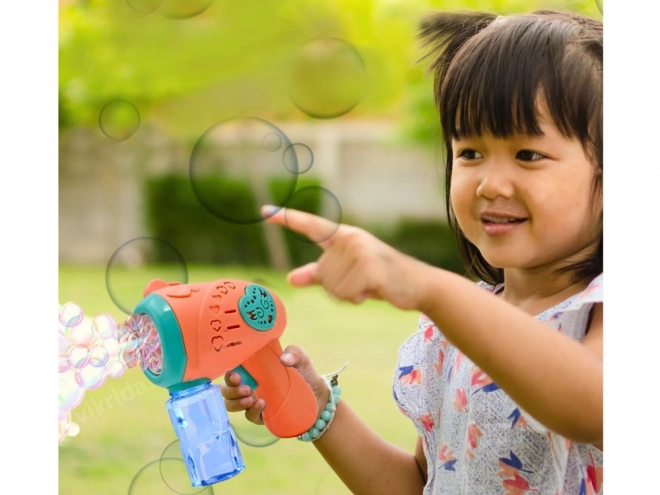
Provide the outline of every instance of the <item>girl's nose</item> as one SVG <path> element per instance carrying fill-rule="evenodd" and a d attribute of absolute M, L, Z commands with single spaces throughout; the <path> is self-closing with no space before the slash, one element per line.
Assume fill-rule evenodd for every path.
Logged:
<path fill-rule="evenodd" d="M 498 197 L 509 198 L 513 197 L 515 190 L 509 167 L 504 163 L 492 161 L 491 163 L 484 163 L 480 168 L 481 174 L 476 191 L 477 197 L 482 197 L 486 199 L 493 200 Z"/>

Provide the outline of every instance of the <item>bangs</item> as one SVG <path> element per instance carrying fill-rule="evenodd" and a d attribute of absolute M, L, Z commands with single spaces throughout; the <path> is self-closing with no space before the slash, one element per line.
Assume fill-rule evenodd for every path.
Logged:
<path fill-rule="evenodd" d="M 595 65 L 591 56 L 571 43 L 578 28 L 565 22 L 538 16 L 514 16 L 503 20 L 496 20 L 466 42 L 456 54 L 446 68 L 445 76 L 436 79 L 436 102 L 439 108 L 445 141 L 449 143 L 453 139 L 488 134 L 501 138 L 509 138 L 516 134 L 537 135 L 542 134 L 539 123 L 542 113 L 547 113 L 561 133 L 568 138 L 577 137 L 589 151 L 597 151 L 596 136 L 600 134 L 595 127 L 602 124 L 602 101 L 596 96 L 602 93 L 602 71 Z"/>

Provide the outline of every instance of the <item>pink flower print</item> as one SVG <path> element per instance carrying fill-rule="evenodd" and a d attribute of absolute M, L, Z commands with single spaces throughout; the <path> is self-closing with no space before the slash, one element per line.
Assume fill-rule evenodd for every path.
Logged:
<path fill-rule="evenodd" d="M 587 494 L 592 495 L 598 492 L 602 486 L 603 480 L 603 466 L 596 466 L 595 462 L 590 452 L 591 464 L 587 468 L 587 477 L 588 481 L 587 486 Z"/>
<path fill-rule="evenodd" d="M 442 347 L 441 347 L 439 351 L 438 358 L 438 362 L 433 364 L 433 366 L 439 376 L 441 376 L 443 363 L 444 361 L 445 353 Z"/>
<path fill-rule="evenodd" d="M 431 432 L 433 429 L 435 425 L 433 418 L 431 414 L 427 414 L 419 416 L 418 420 L 422 423 L 424 427 L 426 432 Z"/>
<path fill-rule="evenodd" d="M 478 427 L 475 422 L 471 421 L 468 425 L 468 447 L 465 455 L 469 458 L 473 458 L 474 456 L 472 449 L 476 449 L 478 444 L 478 438 L 483 435 L 482 431 Z"/>
<path fill-rule="evenodd" d="M 455 471 L 454 465 L 457 461 L 453 454 L 446 444 L 443 442 L 440 447 L 438 455 L 438 459 L 441 463 L 439 467 L 443 468 L 449 471 Z"/>
<path fill-rule="evenodd" d="M 529 492 L 538 492 L 538 489 L 534 488 L 530 488 L 528 480 L 527 480 L 519 474 L 515 472 L 513 479 L 506 479 L 502 481 L 503 486 L 505 489 L 507 495 L 524 495 Z"/>
<path fill-rule="evenodd" d="M 488 376 L 480 369 L 475 366 L 472 368 L 471 379 L 471 385 L 474 387 L 478 387 L 474 393 L 481 391 L 488 393 L 499 389 L 499 386 L 493 382 L 493 380 Z"/>
<path fill-rule="evenodd" d="M 415 384 L 421 384 L 421 370 L 412 366 L 405 366 L 399 368 L 400 373 L 399 380 L 404 384 L 410 385 Z"/>
<path fill-rule="evenodd" d="M 424 342 L 428 342 L 432 341 L 432 339 L 434 332 L 434 328 L 435 328 L 433 323 L 431 323 L 425 328 L 424 335 Z"/>
<path fill-rule="evenodd" d="M 462 363 L 464 355 L 462 352 L 458 351 L 454 360 L 454 362 L 451 371 L 451 375 L 449 379 L 451 382 L 451 380 L 455 375 L 459 368 Z"/>
<path fill-rule="evenodd" d="M 458 412 L 467 412 L 467 397 L 464 389 L 458 388 L 456 390 L 455 399 L 453 404 L 455 408 Z"/>

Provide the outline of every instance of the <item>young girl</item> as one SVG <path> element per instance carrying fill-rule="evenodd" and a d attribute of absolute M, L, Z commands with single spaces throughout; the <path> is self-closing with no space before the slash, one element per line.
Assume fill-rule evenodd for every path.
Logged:
<path fill-rule="evenodd" d="M 422 36 L 434 59 L 435 91 L 447 154 L 446 168 L 447 210 L 470 274 L 477 282 L 420 262 L 392 249 L 361 229 L 344 225 L 329 239 L 319 243 L 324 251 L 319 260 L 290 272 L 288 281 L 295 286 L 322 285 L 332 296 L 355 303 L 374 297 L 402 309 L 422 312 L 418 329 L 400 348 L 393 388 L 394 400 L 415 425 L 420 437 L 414 455 L 385 442 L 363 423 L 343 400 L 338 403 L 330 424 L 310 435 L 316 448 L 352 492 L 368 494 L 602 494 L 603 431 L 602 166 L 602 23 L 573 14 L 544 11 L 525 15 L 499 16 L 479 13 L 438 13 L 423 21 Z M 328 220 L 301 212 L 264 207 L 263 216 L 315 240 L 330 228 Z M 228 411 L 244 411 L 248 419 L 258 424 L 265 404 L 254 399 L 237 374 L 226 374 L 223 392 Z M 318 394 L 319 412 L 324 411 L 330 392 L 303 349 L 290 345 L 281 357 L 282 364 L 295 367 Z"/>

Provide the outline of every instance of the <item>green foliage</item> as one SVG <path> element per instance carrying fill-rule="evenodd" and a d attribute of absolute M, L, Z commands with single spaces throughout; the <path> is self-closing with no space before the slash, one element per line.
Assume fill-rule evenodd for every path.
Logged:
<path fill-rule="evenodd" d="M 269 264 L 263 223 L 239 224 L 226 221 L 235 218 L 256 218 L 258 207 L 249 184 L 245 181 L 214 176 L 195 179 L 196 186 L 206 190 L 223 191 L 213 209 L 216 213 L 221 208 L 232 212 L 232 216 L 224 219 L 219 218 L 204 207 L 195 194 L 188 177 L 180 175 L 165 175 L 150 179 L 145 183 L 146 223 L 151 235 L 168 242 L 177 248 L 187 263 L 239 264 L 243 266 L 265 266 Z M 314 244 L 302 240 L 287 231 L 285 238 L 291 261 L 295 265 L 303 264 L 317 258 L 321 250 Z M 306 194 L 297 208 L 319 214 L 321 205 L 321 196 L 317 194 Z M 269 184 L 273 197 L 283 197 L 282 191 L 290 187 L 289 181 L 273 179 Z M 319 185 L 317 180 L 299 177 L 297 184 L 298 189 Z"/>

